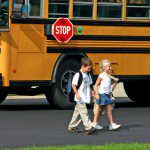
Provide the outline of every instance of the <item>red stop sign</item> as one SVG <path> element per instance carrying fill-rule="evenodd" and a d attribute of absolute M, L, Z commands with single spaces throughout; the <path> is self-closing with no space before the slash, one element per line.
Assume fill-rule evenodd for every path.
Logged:
<path fill-rule="evenodd" d="M 73 35 L 73 25 L 69 20 L 68 18 L 58 18 L 54 24 L 53 23 L 52 29 L 52 33 L 54 37 L 55 37 L 58 42 L 66 43 L 70 40 Z"/>

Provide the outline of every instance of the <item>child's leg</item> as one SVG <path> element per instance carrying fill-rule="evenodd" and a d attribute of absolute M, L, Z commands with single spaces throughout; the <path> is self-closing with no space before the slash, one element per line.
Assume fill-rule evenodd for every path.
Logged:
<path fill-rule="evenodd" d="M 99 105 L 95 102 L 93 106 L 93 113 L 95 114 L 98 106 Z"/>
<path fill-rule="evenodd" d="M 108 119 L 111 126 L 113 123 L 112 110 L 112 105 L 110 104 L 108 105 L 107 106 L 107 111 Z"/>
<path fill-rule="evenodd" d="M 80 105 L 79 111 L 81 118 L 82 122 L 83 120 L 83 125 L 85 126 L 85 130 L 90 130 L 92 127 L 91 120 L 90 122 L 88 111 L 85 103 L 81 104 Z"/>
<path fill-rule="evenodd" d="M 100 111 L 101 111 L 101 106 L 100 105 L 96 105 L 94 116 L 93 123 L 96 124 L 97 124 Z"/>
<path fill-rule="evenodd" d="M 79 106 L 77 103 L 74 109 L 73 115 L 70 123 L 69 124 L 68 130 L 69 129 L 74 128 L 78 126 L 78 125 L 81 121 L 81 119 L 78 120 L 79 114 Z"/>
<path fill-rule="evenodd" d="M 102 111 L 102 115 L 108 114 L 107 113 L 107 107 L 105 106 L 104 105 Z"/>
<path fill-rule="evenodd" d="M 114 123 L 112 115 L 112 105 L 110 103 L 108 106 L 107 104 L 108 113 L 107 113 L 110 125 L 109 126 L 109 130 L 115 130 L 119 128 L 120 126 L 121 128 L 121 125 Z"/>

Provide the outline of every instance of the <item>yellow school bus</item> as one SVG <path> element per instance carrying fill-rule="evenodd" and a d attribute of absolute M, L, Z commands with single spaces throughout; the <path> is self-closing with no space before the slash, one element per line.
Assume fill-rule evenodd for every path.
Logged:
<path fill-rule="evenodd" d="M 93 79 L 95 79 L 99 73 L 99 62 L 103 59 L 109 59 L 112 63 L 112 73 L 121 79 L 120 81 L 124 82 L 124 87 L 129 97 L 135 101 L 140 102 L 147 100 L 150 81 L 150 0 L 0 0 L 0 103 L 4 100 L 9 93 L 28 95 L 33 95 L 41 93 L 44 93 L 49 103 L 54 104 L 65 109 L 72 107 L 72 104 L 68 103 L 67 96 L 68 92 L 67 91 L 68 80 L 80 67 L 81 58 L 88 57 L 93 61 Z M 74 34 L 68 43 L 60 43 L 52 36 L 52 26 L 58 17 L 65 18 L 69 18 L 74 26 Z"/>

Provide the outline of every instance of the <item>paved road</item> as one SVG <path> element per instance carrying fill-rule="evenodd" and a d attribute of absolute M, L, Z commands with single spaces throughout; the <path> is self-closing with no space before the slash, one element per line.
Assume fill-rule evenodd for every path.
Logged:
<path fill-rule="evenodd" d="M 46 100 L 44 98 L 40 99 L 36 99 L 32 100 L 30 99 L 22 100 L 14 99 L 10 100 L 6 100 L 3 104 L 0 105 L 0 149 L 6 148 L 26 147 L 32 145 L 40 146 L 55 145 L 81 144 L 102 144 L 116 142 L 150 142 L 150 136 L 149 132 L 150 126 L 150 107 L 139 107 L 133 102 L 126 98 L 118 98 L 117 101 L 116 108 L 114 111 L 114 115 L 115 119 L 118 123 L 122 124 L 122 128 L 117 131 L 108 131 L 108 124 L 106 115 L 101 116 L 100 121 L 102 126 L 104 126 L 104 129 L 96 132 L 94 135 L 85 136 L 83 133 L 79 134 L 72 134 L 67 131 L 67 127 L 72 115 L 72 110 L 57 110 L 49 106 Z M 91 109 L 90 113 L 91 119 L 93 115 Z"/>

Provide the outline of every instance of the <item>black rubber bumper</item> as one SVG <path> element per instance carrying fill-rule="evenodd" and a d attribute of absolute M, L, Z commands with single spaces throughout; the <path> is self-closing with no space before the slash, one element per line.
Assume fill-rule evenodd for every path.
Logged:
<path fill-rule="evenodd" d="M 0 73 L 0 88 L 2 85 L 2 73 Z"/>

